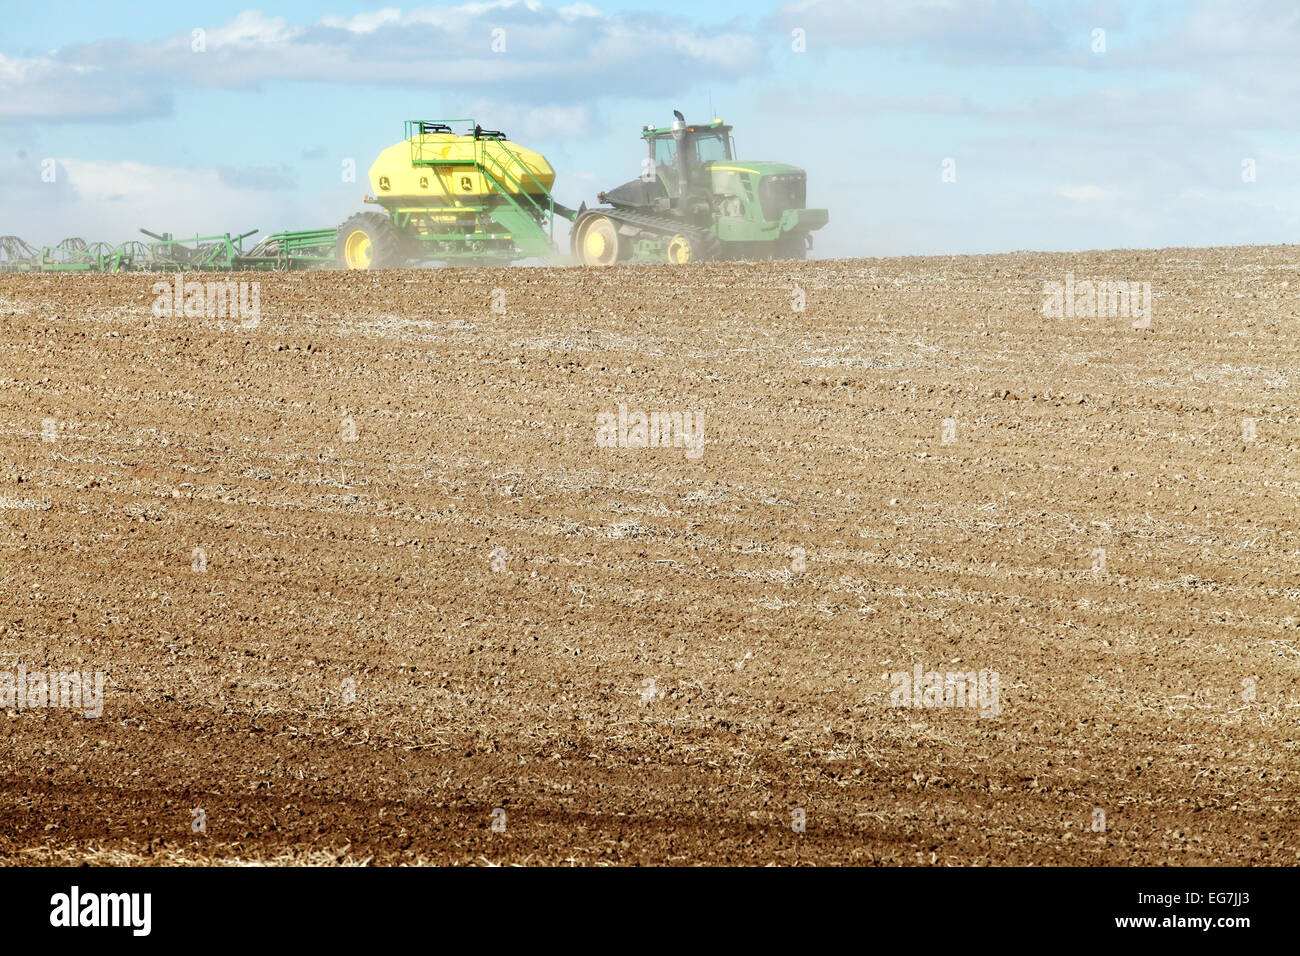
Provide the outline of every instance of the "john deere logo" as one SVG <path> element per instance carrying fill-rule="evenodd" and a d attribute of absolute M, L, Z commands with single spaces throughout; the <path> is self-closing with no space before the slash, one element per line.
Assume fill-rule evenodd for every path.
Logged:
<path fill-rule="evenodd" d="M 470 176 L 462 176 L 460 181 L 461 183 L 461 188 L 466 191 L 470 191 L 472 188 Z"/>
<path fill-rule="evenodd" d="M 390 189 L 390 182 L 389 177 L 385 176 L 380 176 L 379 183 L 380 189 L 386 191 Z"/>

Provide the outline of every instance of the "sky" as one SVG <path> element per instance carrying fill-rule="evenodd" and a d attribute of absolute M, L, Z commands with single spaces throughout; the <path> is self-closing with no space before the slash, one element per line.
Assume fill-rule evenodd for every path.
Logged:
<path fill-rule="evenodd" d="M 815 236 L 814 256 L 950 254 L 1297 242 L 1300 223 L 1300 5 L 1293 0 L 1060 0 L 839 0 L 547 3 L 519 0 L 396 7 L 366 2 L 206 3 L 5 0 L 0 26 L 0 231 L 43 245 L 70 236 L 114 242 L 137 237 L 141 227 L 183 235 L 332 227 L 363 208 L 367 169 L 380 150 L 402 139 L 403 120 L 472 117 L 546 156 L 557 172 L 556 199 L 573 207 L 640 173 L 642 125 L 666 125 L 678 108 L 693 122 L 720 117 L 733 125 L 740 158 L 789 162 L 808 170 L 808 205 L 830 209 L 830 223 Z M 354 183 L 343 176 L 349 159 L 359 172 Z"/>

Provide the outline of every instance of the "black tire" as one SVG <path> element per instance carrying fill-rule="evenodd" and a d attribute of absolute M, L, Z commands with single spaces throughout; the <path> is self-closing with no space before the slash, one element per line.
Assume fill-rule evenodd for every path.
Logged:
<path fill-rule="evenodd" d="M 339 227 L 336 245 L 336 265 L 342 269 L 389 269 L 406 267 L 409 260 L 403 236 L 387 214 L 371 212 L 354 214 Z M 358 232 L 365 234 L 369 241 L 369 261 L 367 265 L 349 264 L 347 253 L 348 238 Z"/>

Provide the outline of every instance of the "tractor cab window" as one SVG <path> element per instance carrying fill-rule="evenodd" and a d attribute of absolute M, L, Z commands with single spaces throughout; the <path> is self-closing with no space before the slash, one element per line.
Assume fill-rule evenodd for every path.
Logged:
<path fill-rule="evenodd" d="M 654 161 L 656 166 L 674 168 L 677 162 L 676 141 L 670 136 L 662 136 L 655 139 L 654 148 Z"/>
<path fill-rule="evenodd" d="M 728 145 L 724 136 L 720 134 L 700 135 L 695 138 L 696 155 L 700 164 L 715 161 L 722 161 L 730 159 Z"/>

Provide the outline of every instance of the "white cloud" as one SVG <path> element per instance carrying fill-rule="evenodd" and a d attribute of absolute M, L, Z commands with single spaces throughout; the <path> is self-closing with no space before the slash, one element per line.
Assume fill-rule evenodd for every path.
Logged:
<path fill-rule="evenodd" d="M 1004 58 L 1011 53 L 1036 53 L 1060 48 L 1063 34 L 1025 0 L 810 0 L 795 0 L 785 4 L 769 23 L 786 31 L 797 28 L 805 29 L 809 46 L 893 46 L 920 45 L 942 54 L 972 60 Z"/>
<path fill-rule="evenodd" d="M 1119 190 L 1100 186 L 1093 184 L 1086 184 L 1082 185 L 1065 185 L 1055 190 L 1055 194 L 1076 202 L 1099 202 L 1108 201 L 1119 198 L 1120 194 Z"/>
<path fill-rule="evenodd" d="M 328 15 L 322 18 L 322 24 L 328 27 L 342 29 L 355 33 L 362 34 L 370 33 L 382 27 L 400 23 L 401 19 L 401 9 L 388 7 L 375 11 L 369 11 L 349 17 L 334 15 Z"/>
<path fill-rule="evenodd" d="M 54 56 L 12 59 L 0 54 L 0 121 L 73 121 L 90 119 L 131 120 L 167 112 L 171 102 L 165 94 L 140 84 L 117 83 L 100 67 L 92 64 L 62 62 Z"/>
<path fill-rule="evenodd" d="M 524 143 L 558 139 L 585 139 L 593 130 L 593 115 L 589 106 L 552 106 L 526 107 L 506 101 L 494 100 L 473 100 L 468 103 L 466 115 L 476 117 L 491 117 L 491 128 L 503 130 L 514 141 Z"/>
<path fill-rule="evenodd" d="M 240 13 L 233 20 L 208 32 L 206 38 L 207 42 L 215 47 L 238 46 L 253 48 L 273 47 L 291 42 L 302 35 L 302 28 L 292 28 L 285 17 L 267 17 L 260 11 L 253 10 Z"/>
<path fill-rule="evenodd" d="M 67 170 L 68 180 L 81 198 L 92 202 L 103 202 L 146 197 L 155 192 L 169 192 L 184 201 L 218 185 L 216 171 L 194 172 L 133 162 L 113 163 L 65 158 L 58 161 Z"/>
<path fill-rule="evenodd" d="M 1226 57 L 1244 57 L 1256 62 L 1262 57 L 1283 57 L 1294 66 L 1300 47 L 1300 9 L 1293 0 L 1207 0 L 1190 15 L 1171 46 L 1175 50 L 1214 59 Z"/>
<path fill-rule="evenodd" d="M 64 48 L 39 59 L 0 60 L 0 121 L 86 119 L 127 120 L 168 114 L 173 93 L 188 88 L 247 89 L 283 81 L 385 85 L 462 91 L 530 104 L 589 105 L 594 96 L 668 96 L 705 80 L 732 80 L 761 71 L 765 54 L 755 34 L 735 29 L 696 29 L 679 20 L 657 14 L 607 15 L 584 3 L 554 9 L 534 0 L 493 2 L 403 10 L 392 7 L 301 25 L 251 9 L 205 32 L 206 51 L 194 52 L 189 31 L 154 42 L 105 41 Z M 504 50 L 492 45 L 504 38 Z"/>
<path fill-rule="evenodd" d="M 575 3 L 558 9 L 559 14 L 567 19 L 592 18 L 598 18 L 602 16 L 601 12 L 592 5 L 585 3 Z"/>

